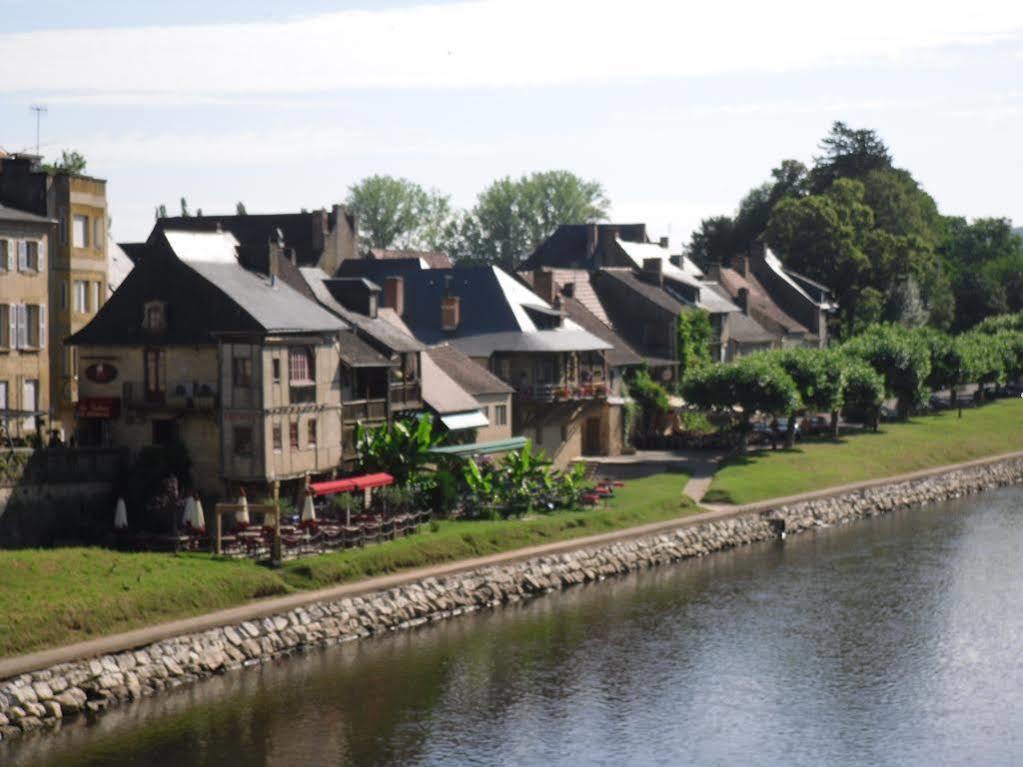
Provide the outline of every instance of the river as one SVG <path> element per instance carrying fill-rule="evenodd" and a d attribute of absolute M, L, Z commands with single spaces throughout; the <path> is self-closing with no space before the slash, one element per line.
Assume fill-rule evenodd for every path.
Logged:
<path fill-rule="evenodd" d="M 72 723 L 56 733 L 0 745 L 0 765 L 126 766 L 463 765 L 938 765 L 1023 765 L 1023 488 L 1010 488 L 924 509 L 898 513 L 682 563 L 407 632 L 313 652 L 252 670 L 233 673 L 113 711 L 91 723 Z"/>

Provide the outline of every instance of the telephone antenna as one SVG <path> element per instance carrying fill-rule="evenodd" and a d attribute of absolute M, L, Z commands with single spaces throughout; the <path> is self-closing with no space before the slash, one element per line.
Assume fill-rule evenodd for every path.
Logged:
<path fill-rule="evenodd" d="M 38 156 L 40 152 L 40 128 L 42 115 L 48 112 L 47 106 L 41 104 L 30 105 L 30 110 L 36 113 L 36 155 Z"/>

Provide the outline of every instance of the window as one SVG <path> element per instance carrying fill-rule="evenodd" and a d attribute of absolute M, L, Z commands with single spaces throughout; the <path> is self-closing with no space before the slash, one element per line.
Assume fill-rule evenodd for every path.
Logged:
<path fill-rule="evenodd" d="M 506 382 L 511 380 L 511 360 L 508 358 L 502 358 L 498 360 L 498 376 Z"/>
<path fill-rule="evenodd" d="M 0 381 L 0 411 L 8 410 L 9 385 L 7 381 Z"/>
<path fill-rule="evenodd" d="M 282 451 L 282 430 L 280 425 L 274 425 L 272 428 L 272 445 L 273 451 L 278 453 Z"/>
<path fill-rule="evenodd" d="M 89 309 L 91 312 L 95 312 L 99 310 L 100 306 L 101 282 L 96 281 L 91 283 L 92 289 L 92 294 Z"/>
<path fill-rule="evenodd" d="M 507 405 L 495 405 L 495 425 L 502 426 L 507 424 Z"/>
<path fill-rule="evenodd" d="M 0 348 L 9 348 L 11 345 L 11 306 L 7 304 L 0 304 Z"/>
<path fill-rule="evenodd" d="M 317 422 L 314 416 L 307 423 L 307 448 L 315 448 L 317 443 Z"/>
<path fill-rule="evenodd" d="M 99 217 L 94 219 L 94 236 L 93 241 L 94 247 L 99 249 L 103 247 L 104 233 L 104 217 Z"/>
<path fill-rule="evenodd" d="M 289 425 L 289 444 L 292 449 L 298 449 L 299 445 L 299 427 L 297 422 L 291 422 Z"/>
<path fill-rule="evenodd" d="M 23 384 L 22 410 L 29 414 L 24 419 L 24 429 L 30 431 L 36 430 L 36 418 L 35 411 L 37 411 L 39 403 L 39 381 L 36 379 L 26 379 Z"/>
<path fill-rule="evenodd" d="M 143 325 L 145 329 L 154 332 L 162 331 L 166 329 L 166 312 L 165 303 L 161 301 L 151 301 L 144 304 L 144 312 Z"/>
<path fill-rule="evenodd" d="M 165 352 L 161 349 L 145 349 L 144 354 L 144 369 L 147 400 L 162 402 L 165 394 L 166 382 L 165 375 Z"/>
<path fill-rule="evenodd" d="M 313 366 L 312 351 L 305 347 L 294 347 L 289 349 L 289 381 L 291 385 L 310 385 L 314 383 L 314 373 Z"/>
<path fill-rule="evenodd" d="M 281 376 L 281 360 L 278 358 L 274 358 L 272 361 L 272 379 L 274 383 L 279 383 Z"/>
<path fill-rule="evenodd" d="M 169 444 L 174 441 L 174 421 L 170 419 L 154 419 L 152 422 L 152 444 L 159 446 Z"/>
<path fill-rule="evenodd" d="M 40 270 L 39 255 L 39 245 L 38 241 L 23 241 L 19 244 L 24 248 L 24 260 L 25 264 L 24 269 L 27 271 L 34 271 L 38 272 Z"/>
<path fill-rule="evenodd" d="M 0 239 L 0 271 L 8 271 L 10 268 L 10 241 L 5 239 Z"/>
<path fill-rule="evenodd" d="M 251 387 L 252 383 L 252 362 L 251 358 L 239 358 L 237 357 L 232 360 L 232 366 L 233 376 L 232 374 L 233 385 L 237 387 Z"/>
<path fill-rule="evenodd" d="M 41 348 L 41 331 L 42 311 L 40 305 L 25 305 L 25 346 L 32 348 Z"/>
<path fill-rule="evenodd" d="M 241 457 L 252 457 L 254 448 L 253 431 L 251 426 L 235 426 L 233 430 L 233 441 L 234 455 Z"/>
<path fill-rule="evenodd" d="M 74 247 L 79 248 L 85 248 L 89 247 L 89 220 L 87 216 L 83 215 L 74 215 L 73 220 L 72 242 Z"/>
<path fill-rule="evenodd" d="M 74 312 L 84 313 L 88 311 L 88 285 L 87 281 L 81 280 L 74 280 Z"/>

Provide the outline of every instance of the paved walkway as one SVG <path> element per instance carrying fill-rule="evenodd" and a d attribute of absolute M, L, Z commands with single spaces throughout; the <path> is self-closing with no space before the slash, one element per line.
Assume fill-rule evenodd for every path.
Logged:
<path fill-rule="evenodd" d="M 633 478 L 668 472 L 685 472 L 690 478 L 683 492 L 699 504 L 709 488 L 720 461 L 726 454 L 722 451 L 670 450 L 639 450 L 632 454 L 606 457 L 588 457 L 581 460 L 594 469 L 594 475 L 598 477 L 609 476 L 616 478 Z"/>
<path fill-rule="evenodd" d="M 493 555 L 407 571 L 328 588 L 257 601 L 236 607 L 20 656 L 0 660 L 0 680 L 61 663 L 133 649 L 172 637 L 257 619 L 323 601 L 330 601 L 387 589 L 432 577 L 438 577 L 488 566 L 500 565 L 643 537 L 750 513 L 755 513 L 794 503 L 848 493 L 852 491 L 890 483 L 923 478 L 961 469 L 1023 457 L 1023 450 L 1002 455 L 890 477 L 832 487 L 827 489 L 738 506 L 719 506 L 702 513 L 607 533 L 521 549 Z"/>

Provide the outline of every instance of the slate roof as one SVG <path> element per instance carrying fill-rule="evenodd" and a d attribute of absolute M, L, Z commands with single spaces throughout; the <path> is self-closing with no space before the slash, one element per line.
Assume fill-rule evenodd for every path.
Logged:
<path fill-rule="evenodd" d="M 587 229 L 594 226 L 598 231 L 610 226 L 616 227 L 620 239 L 635 242 L 647 242 L 646 224 L 562 224 L 518 266 L 518 271 L 530 270 L 543 266 L 558 268 L 593 268 L 591 254 L 587 253 L 588 236 Z"/>
<path fill-rule="evenodd" d="M 663 288 L 645 281 L 635 274 L 634 270 L 627 268 L 611 268 L 599 270 L 594 276 L 596 280 L 608 279 L 617 281 L 627 286 L 634 292 L 651 303 L 667 311 L 678 315 L 684 310 L 685 304 L 667 293 Z"/>
<path fill-rule="evenodd" d="M 748 290 L 747 313 L 768 330 L 774 330 L 787 334 L 811 334 L 808 329 L 781 309 L 770 297 L 766 290 L 752 274 L 745 278 L 737 270 L 722 266 L 719 277 L 720 283 L 733 299 L 737 298 L 740 288 Z"/>
<path fill-rule="evenodd" d="M 381 249 L 375 248 L 369 250 L 369 258 L 377 260 L 418 259 L 425 263 L 428 269 L 443 269 L 452 268 L 453 264 L 448 254 L 441 251 L 424 251 L 408 249 Z"/>
<path fill-rule="evenodd" d="M 69 343 L 80 345 L 139 345 L 153 343 L 164 345 L 201 345 L 213 343 L 219 334 L 287 334 L 330 331 L 335 332 L 345 327 L 344 323 L 284 283 L 244 269 L 232 256 L 237 241 L 228 233 L 154 232 L 148 244 L 146 254 L 90 322 L 69 339 Z M 165 301 L 167 329 L 158 334 L 142 327 L 144 304 L 154 300 Z"/>
<path fill-rule="evenodd" d="M 738 312 L 728 317 L 728 330 L 730 338 L 740 343 L 752 344 L 769 343 L 778 340 L 777 335 L 767 330 L 748 315 Z"/>
<path fill-rule="evenodd" d="M 123 242 L 118 244 L 119 246 L 132 262 L 137 264 L 142 256 L 143 256 L 146 248 L 146 242 Z"/>
<path fill-rule="evenodd" d="M 424 403 L 438 414 L 443 415 L 480 410 L 480 403 L 454 380 L 443 366 L 434 361 L 428 351 L 421 356 L 421 377 L 422 395 Z"/>
<path fill-rule="evenodd" d="M 589 308 L 577 299 L 562 296 L 561 302 L 566 315 L 584 329 L 608 343 L 611 347 L 606 353 L 607 364 L 611 367 L 638 366 L 643 363 L 643 358 L 634 350 L 607 324 L 599 319 Z"/>
<path fill-rule="evenodd" d="M 496 394 L 509 394 L 514 392 L 514 388 L 509 385 L 456 348 L 448 343 L 427 348 L 426 352 L 435 364 L 441 367 L 458 385 L 473 396 Z"/>
<path fill-rule="evenodd" d="M 48 225 L 56 222 L 54 220 L 15 208 L 0 204 L 0 221 Z"/>
<path fill-rule="evenodd" d="M 379 344 L 393 352 L 401 353 L 422 351 L 423 344 L 394 327 L 384 319 L 372 318 L 346 308 L 332 295 L 324 281 L 331 279 L 318 267 L 302 267 L 299 271 L 320 304 L 352 326 L 356 327 Z"/>
<path fill-rule="evenodd" d="M 347 366 L 355 368 L 366 367 L 397 367 L 399 363 L 398 359 L 393 360 L 379 352 L 361 338 L 352 330 L 345 330 L 340 333 L 340 355 L 342 360 Z"/>
<path fill-rule="evenodd" d="M 609 325 L 610 321 L 600 300 L 591 283 L 591 271 L 584 269 L 552 268 L 544 266 L 542 270 L 552 272 L 555 284 L 559 289 L 569 284 L 573 285 L 573 296 L 603 323 Z M 519 278 L 532 288 L 535 284 L 535 271 L 518 272 Z"/>

